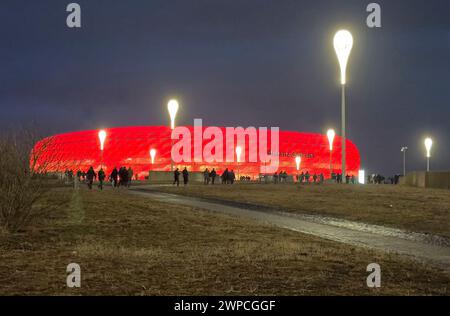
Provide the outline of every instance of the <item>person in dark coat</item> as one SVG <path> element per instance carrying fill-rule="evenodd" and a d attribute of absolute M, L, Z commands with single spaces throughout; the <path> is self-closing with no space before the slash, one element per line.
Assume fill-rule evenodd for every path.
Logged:
<path fill-rule="evenodd" d="M 81 181 L 82 174 L 81 170 L 78 170 L 76 174 L 76 175 L 78 179 L 78 181 L 82 182 Z"/>
<path fill-rule="evenodd" d="M 276 185 L 278 182 L 278 175 L 276 171 L 273 176 L 273 180 Z"/>
<path fill-rule="evenodd" d="M 180 173 L 178 168 L 176 168 L 176 170 L 174 172 L 174 180 L 173 185 L 177 184 L 178 187 L 180 183 L 179 181 Z"/>
<path fill-rule="evenodd" d="M 92 187 L 95 177 L 96 179 L 96 174 L 92 166 L 91 166 L 86 174 L 87 183 L 90 190 L 92 189 Z"/>
<path fill-rule="evenodd" d="M 222 184 L 226 184 L 227 182 L 227 180 L 229 176 L 228 174 L 229 174 L 228 168 L 226 168 L 226 170 L 222 173 L 221 177 L 222 181 Z"/>
<path fill-rule="evenodd" d="M 101 168 L 98 173 L 98 177 L 99 183 L 98 187 L 102 190 L 103 190 L 103 183 L 106 176 L 105 173 L 102 168 Z"/>
<path fill-rule="evenodd" d="M 212 185 L 214 185 L 216 176 L 217 176 L 217 173 L 214 168 L 213 168 L 210 174 L 210 177 Z"/>
<path fill-rule="evenodd" d="M 231 184 L 234 184 L 236 177 L 234 171 L 235 170 L 230 170 L 232 171 L 228 173 L 228 180 L 227 182 Z"/>
<path fill-rule="evenodd" d="M 133 179 L 133 171 L 131 167 L 129 167 L 127 171 L 128 178 L 127 187 L 130 187 L 131 185 L 131 183 Z"/>
<path fill-rule="evenodd" d="M 210 180 L 210 173 L 208 169 L 207 167 L 203 173 L 204 179 L 204 184 L 207 185 L 209 184 Z"/>
<path fill-rule="evenodd" d="M 184 185 L 186 186 L 188 184 L 189 180 L 189 173 L 186 167 L 185 167 L 183 171 L 182 172 Z"/>
<path fill-rule="evenodd" d="M 115 167 L 111 173 L 110 178 L 112 182 L 114 188 L 117 187 L 118 183 L 118 171 L 116 167 Z"/>
<path fill-rule="evenodd" d="M 119 187 L 121 186 L 125 186 L 126 188 L 128 181 L 128 172 L 126 168 L 127 167 L 121 167 L 119 170 Z"/>

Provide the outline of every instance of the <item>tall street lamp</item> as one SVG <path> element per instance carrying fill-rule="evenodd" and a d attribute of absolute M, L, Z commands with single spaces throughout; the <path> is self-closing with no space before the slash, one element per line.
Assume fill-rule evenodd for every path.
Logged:
<path fill-rule="evenodd" d="M 296 164 L 297 174 L 297 181 L 298 183 L 299 175 L 300 168 L 301 162 L 301 156 L 296 156 L 295 160 Z"/>
<path fill-rule="evenodd" d="M 334 130 L 333 129 L 329 129 L 327 132 L 327 136 L 329 143 L 330 156 L 329 160 L 330 166 L 330 180 L 332 177 L 332 156 L 333 146 L 335 135 L 336 135 Z"/>
<path fill-rule="evenodd" d="M 179 104 L 177 100 L 173 99 L 168 102 L 168 109 L 170 117 L 171 123 L 171 130 L 173 131 L 175 128 L 175 119 L 179 108 Z M 172 152 L 170 154 L 171 156 L 171 170 L 173 173 L 174 166 L 172 156 Z M 171 151 L 172 151 L 173 145 L 173 140 L 171 136 Z"/>
<path fill-rule="evenodd" d="M 153 165 L 155 161 L 156 154 L 156 150 L 155 149 L 151 149 L 150 151 L 151 163 Z"/>
<path fill-rule="evenodd" d="M 408 149 L 409 148 L 405 146 L 401 148 L 401 152 L 403 152 L 403 176 L 406 176 L 406 153 Z"/>
<path fill-rule="evenodd" d="M 157 153 L 155 149 L 150 149 L 149 154 L 150 154 L 151 162 L 151 166 L 152 164 L 149 174 L 149 179 L 151 182 L 151 171 L 152 171 L 155 160 L 156 154 Z"/>
<path fill-rule="evenodd" d="M 427 172 L 431 171 L 430 170 L 430 164 L 431 150 L 433 143 L 432 139 L 430 138 L 426 138 L 424 143 L 426 148 L 427 153 L 426 158 L 427 156 Z"/>
<path fill-rule="evenodd" d="M 103 157 L 104 145 L 107 135 L 106 131 L 104 130 L 100 130 L 98 134 L 99 139 L 100 143 L 101 157 L 101 169 L 103 169 Z"/>
<path fill-rule="evenodd" d="M 341 103 L 342 130 L 342 176 L 345 177 L 346 175 L 346 111 L 345 96 L 346 74 L 346 70 L 350 54 L 353 47 L 353 39 L 352 35 L 349 31 L 345 30 L 340 30 L 335 34 L 334 39 L 334 46 L 338 59 L 340 65 L 341 73 L 342 98 Z"/>
<path fill-rule="evenodd" d="M 237 163 L 238 171 L 238 180 L 239 178 L 239 164 L 241 159 L 242 147 L 238 146 L 237 145 L 236 150 Z"/>

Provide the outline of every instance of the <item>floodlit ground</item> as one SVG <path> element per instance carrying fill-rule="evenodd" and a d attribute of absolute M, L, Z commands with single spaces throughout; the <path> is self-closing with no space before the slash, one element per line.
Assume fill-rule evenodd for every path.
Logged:
<path fill-rule="evenodd" d="M 448 294 L 449 275 L 440 271 L 394 255 L 353 247 L 290 231 L 262 225 L 245 219 L 160 203 L 122 191 L 88 191 L 84 189 L 77 192 L 70 189 L 54 189 L 42 204 L 39 220 L 17 234 L 11 235 L 3 233 L 0 237 L 0 294 L 101 295 L 334 295 L 376 295 L 385 294 L 408 295 Z M 366 266 L 374 261 L 382 266 L 382 289 L 369 289 L 366 285 Z M 80 264 L 82 271 L 82 289 L 66 289 L 66 266 L 73 262 Z"/>
<path fill-rule="evenodd" d="M 161 191 L 226 201 L 232 201 L 256 205 L 267 206 L 285 211 L 328 216 L 404 229 L 411 231 L 427 233 L 450 237 L 450 191 L 446 190 L 413 188 L 388 185 L 369 185 L 365 186 L 353 185 L 336 185 L 328 184 L 324 185 L 264 184 L 240 184 L 232 186 L 217 185 L 213 186 L 193 185 L 178 188 L 169 186 L 156 188 Z"/>

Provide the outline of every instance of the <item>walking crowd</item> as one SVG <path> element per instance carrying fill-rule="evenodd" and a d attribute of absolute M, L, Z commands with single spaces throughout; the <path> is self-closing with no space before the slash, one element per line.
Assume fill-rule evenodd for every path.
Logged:
<path fill-rule="evenodd" d="M 310 179 L 311 179 L 313 183 L 323 183 L 325 180 L 323 173 L 322 173 L 318 175 L 315 173 L 311 176 L 309 172 L 308 171 L 305 173 L 303 172 L 299 175 L 297 175 L 297 181 L 300 183 L 306 183 L 306 184 L 310 183 Z"/>
<path fill-rule="evenodd" d="M 86 172 L 79 170 L 75 173 L 71 170 L 65 170 L 66 179 L 77 188 L 80 183 L 85 183 L 91 191 L 95 181 L 98 181 L 98 189 L 103 190 L 106 177 L 113 188 L 121 188 L 119 187 L 129 188 L 133 179 L 134 174 L 132 168 L 121 167 L 118 169 L 115 167 L 107 178 L 105 171 L 101 168 L 97 173 L 92 166 Z M 207 167 L 203 172 L 203 181 L 204 185 L 214 185 L 219 181 L 223 184 L 233 185 L 236 181 L 237 177 L 233 169 L 226 169 L 220 176 L 214 167 L 211 171 Z M 323 173 L 317 174 L 311 174 L 307 171 L 295 176 L 297 183 L 304 184 L 315 183 L 320 184 L 326 181 Z M 190 174 L 186 166 L 182 171 L 178 167 L 173 173 L 173 185 L 180 186 L 181 176 L 184 186 L 188 186 Z M 391 177 L 386 181 L 385 177 L 378 174 L 368 175 L 367 179 L 369 184 L 381 184 L 385 183 L 398 184 L 400 176 L 398 175 Z M 356 184 L 358 179 L 353 175 L 346 175 L 344 181 L 342 174 L 336 173 L 331 173 L 331 181 L 337 183 Z M 274 184 L 293 182 L 293 177 L 289 176 L 286 171 L 276 172 L 271 176 Z M 239 179 L 242 182 L 250 182 L 251 178 L 247 176 L 240 176 Z M 267 180 L 268 175 L 260 175 Z"/>
<path fill-rule="evenodd" d="M 184 177 L 183 178 L 183 184 L 186 186 L 189 182 L 189 173 L 186 167 L 180 172 L 178 167 L 174 172 L 174 178 L 173 185 L 180 186 L 180 176 Z M 219 176 L 214 167 L 210 172 L 208 168 L 206 168 L 203 173 L 203 183 L 206 185 L 212 184 L 213 186 L 216 182 L 216 180 Z M 229 170 L 228 168 L 220 175 L 221 183 L 224 184 L 233 184 L 236 180 L 236 176 L 234 170 Z"/>
<path fill-rule="evenodd" d="M 104 183 L 106 178 L 106 174 L 102 167 L 97 174 L 92 166 L 86 172 L 78 170 L 74 177 L 74 172 L 71 170 L 66 170 L 65 172 L 66 178 L 69 182 L 73 182 L 76 189 L 81 182 L 87 184 L 88 188 L 92 190 L 94 182 L 98 179 L 98 189 L 103 190 Z M 121 167 L 118 169 L 115 167 L 112 171 L 108 177 L 108 180 L 111 184 L 113 188 L 123 187 L 128 188 L 131 186 L 131 182 L 133 178 L 133 171 L 131 168 Z"/>

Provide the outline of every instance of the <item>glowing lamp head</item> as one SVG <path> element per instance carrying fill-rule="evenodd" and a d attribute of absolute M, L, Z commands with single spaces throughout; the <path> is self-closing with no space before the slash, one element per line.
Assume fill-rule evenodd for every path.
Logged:
<path fill-rule="evenodd" d="M 168 102 L 168 109 L 171 121 L 171 129 L 173 130 L 175 127 L 175 121 L 176 115 L 178 111 L 179 107 L 179 105 L 178 101 L 173 99 Z"/>
<path fill-rule="evenodd" d="M 297 171 L 298 171 L 300 170 L 301 158 L 300 156 L 297 156 L 295 159 Z"/>
<path fill-rule="evenodd" d="M 431 156 L 431 150 L 433 143 L 432 139 L 430 138 L 426 138 L 424 143 L 426 148 L 427 154 L 427 158 L 430 158 Z"/>
<path fill-rule="evenodd" d="M 327 136 L 328 138 L 330 151 L 334 150 L 333 149 L 333 144 L 335 136 L 336 135 L 334 130 L 332 129 L 331 129 L 327 131 Z"/>
<path fill-rule="evenodd" d="M 340 30 L 335 34 L 334 39 L 334 46 L 339 62 L 341 70 L 341 84 L 344 85 L 346 84 L 346 70 L 350 54 L 353 47 L 353 39 L 352 35 L 349 31 L 345 30 Z"/>
<path fill-rule="evenodd" d="M 150 151 L 151 163 L 154 164 L 156 155 L 156 151 L 155 149 L 151 149 Z"/>
<path fill-rule="evenodd" d="M 104 148 L 104 145 L 107 135 L 106 131 L 102 130 L 100 130 L 98 134 L 98 135 L 100 142 L 100 148 L 103 152 Z"/>
<path fill-rule="evenodd" d="M 237 162 L 240 162 L 241 158 L 242 151 L 242 147 L 241 146 L 237 146 L 236 149 Z"/>

